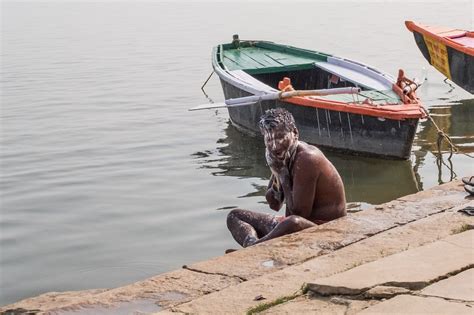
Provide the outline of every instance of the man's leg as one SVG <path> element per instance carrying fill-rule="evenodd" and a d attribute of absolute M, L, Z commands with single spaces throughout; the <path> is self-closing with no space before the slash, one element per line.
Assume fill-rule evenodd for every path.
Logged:
<path fill-rule="evenodd" d="M 274 229 L 272 229 L 269 233 L 257 240 L 254 244 L 257 244 L 277 237 L 303 230 L 310 227 L 318 225 L 302 217 L 296 215 L 292 215 L 287 217 L 281 222 L 276 225 Z"/>
<path fill-rule="evenodd" d="M 259 213 L 240 209 L 235 209 L 230 211 L 227 217 L 227 226 L 235 240 L 242 246 L 245 247 L 252 245 L 261 237 L 263 237 L 272 231 L 274 227 L 278 224 L 278 220 L 272 215 L 263 213 Z"/>

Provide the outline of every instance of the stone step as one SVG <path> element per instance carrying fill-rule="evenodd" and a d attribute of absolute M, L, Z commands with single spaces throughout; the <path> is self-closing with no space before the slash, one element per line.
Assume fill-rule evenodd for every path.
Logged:
<path fill-rule="evenodd" d="M 449 301 L 440 298 L 430 297 L 423 297 L 408 295 L 401 295 L 391 299 L 370 307 L 358 313 L 362 315 L 398 314 L 416 314 L 420 315 L 424 314 L 431 315 L 435 314 L 450 315 L 473 315 L 473 305 Z"/>
<path fill-rule="evenodd" d="M 460 273 L 445 280 L 440 281 L 429 286 L 421 290 L 420 294 L 430 296 L 463 301 L 474 302 L 474 269 L 470 269 Z M 472 257 L 472 250 L 471 252 L 471 257 L 474 263 L 474 257 Z"/>
<path fill-rule="evenodd" d="M 250 280 L 214 293 L 198 298 L 190 302 L 173 307 L 174 311 L 182 313 L 199 313 L 212 314 L 218 311 L 224 313 L 244 313 L 248 310 L 266 303 L 273 303 L 281 298 L 291 297 L 306 283 L 312 279 L 322 278 L 347 271 L 369 262 L 379 260 L 391 255 L 424 245 L 430 244 L 440 238 L 444 238 L 459 230 L 459 228 L 474 223 L 474 218 L 457 212 L 461 207 L 455 207 L 446 212 L 441 213 L 380 233 L 362 241 L 350 245 L 328 254 L 317 257 L 301 264 L 286 268 L 282 270 Z M 317 300 L 305 300 L 304 305 L 297 305 L 303 309 L 313 308 L 316 313 L 327 311 L 331 302 Z M 293 305 L 300 300 L 296 298 L 280 306 Z M 352 308 L 359 309 L 360 305 L 355 306 L 354 301 L 350 301 Z M 337 305 L 330 309 L 338 310 L 342 308 Z M 265 299 L 258 301 L 254 299 L 258 296 Z M 278 310 L 278 306 L 273 306 Z"/>
<path fill-rule="evenodd" d="M 459 234 L 453 235 L 442 240 L 423 246 L 398 253 L 373 262 L 362 265 L 342 273 L 329 277 L 317 280 L 308 284 L 309 290 L 321 295 L 358 295 L 378 286 L 389 286 L 400 287 L 411 290 L 419 290 L 438 280 L 471 267 L 474 265 L 474 229 Z"/>

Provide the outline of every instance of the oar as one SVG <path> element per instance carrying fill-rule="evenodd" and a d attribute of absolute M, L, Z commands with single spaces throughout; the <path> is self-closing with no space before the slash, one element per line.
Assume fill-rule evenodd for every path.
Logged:
<path fill-rule="evenodd" d="M 283 92 L 276 92 L 259 95 L 253 95 L 244 97 L 236 98 L 229 99 L 222 103 L 207 104 L 203 104 L 189 109 L 191 111 L 206 109 L 225 108 L 243 106 L 254 104 L 260 101 L 283 99 L 288 98 L 300 96 L 320 96 L 340 94 L 356 94 L 360 92 L 360 88 L 350 87 L 344 88 L 325 89 L 315 90 L 298 90 Z"/>

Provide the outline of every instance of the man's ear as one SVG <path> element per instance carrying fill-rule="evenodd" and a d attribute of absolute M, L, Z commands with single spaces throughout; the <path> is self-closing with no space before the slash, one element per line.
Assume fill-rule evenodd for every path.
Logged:
<path fill-rule="evenodd" d="M 299 139 L 299 132 L 297 128 L 293 128 L 295 129 L 293 131 L 297 139 L 298 137 Z"/>

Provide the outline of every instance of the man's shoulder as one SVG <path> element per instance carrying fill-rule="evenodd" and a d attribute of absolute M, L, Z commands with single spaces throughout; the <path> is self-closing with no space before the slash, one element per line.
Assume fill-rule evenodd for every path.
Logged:
<path fill-rule="evenodd" d="M 298 158 L 304 160 L 316 162 L 327 160 L 321 150 L 314 146 L 306 143 L 304 142 L 299 142 Z"/>
<path fill-rule="evenodd" d="M 309 144 L 303 143 L 305 142 L 300 142 L 297 154 L 295 161 L 298 165 L 300 169 L 304 169 L 305 171 L 309 171 L 310 169 L 314 169 L 315 166 L 317 169 L 326 163 L 327 159 L 321 151 L 316 147 Z"/>

